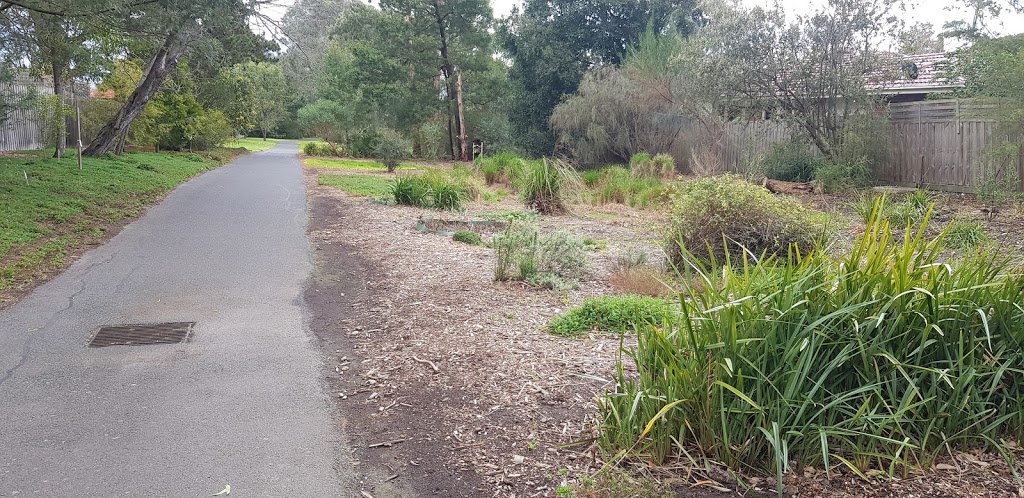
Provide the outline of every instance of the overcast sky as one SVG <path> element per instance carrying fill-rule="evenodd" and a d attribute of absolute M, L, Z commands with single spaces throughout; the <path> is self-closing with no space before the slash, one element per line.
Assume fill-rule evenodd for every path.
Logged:
<path fill-rule="evenodd" d="M 931 23 L 939 30 L 945 22 L 955 20 L 971 20 L 971 14 L 963 9 L 947 10 L 959 5 L 963 1 L 951 0 L 918 0 L 916 6 L 908 6 L 907 19 L 907 25 L 911 25 L 917 22 L 926 22 Z M 1024 32 L 1024 15 L 1007 12 L 1002 15 L 1000 19 L 1002 26 L 994 26 L 1002 34 L 1015 34 Z M 796 13 L 805 13 L 810 11 L 815 7 L 825 4 L 825 0 L 782 0 L 783 7 L 787 12 Z M 508 14 L 513 5 L 520 4 L 520 0 L 490 0 L 496 16 L 503 16 Z M 745 5 L 752 6 L 758 5 L 767 7 L 774 5 L 774 0 L 742 0 Z"/>

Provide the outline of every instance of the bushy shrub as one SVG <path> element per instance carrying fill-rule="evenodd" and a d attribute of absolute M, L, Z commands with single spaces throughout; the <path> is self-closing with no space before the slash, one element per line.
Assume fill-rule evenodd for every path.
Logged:
<path fill-rule="evenodd" d="M 503 233 L 493 236 L 492 243 L 496 254 L 495 281 L 520 280 L 539 286 L 558 290 L 578 287 L 578 279 L 585 275 L 589 268 L 589 260 L 583 239 L 571 232 L 561 231 L 548 235 L 541 235 L 535 225 L 517 221 L 512 223 Z"/>
<path fill-rule="evenodd" d="M 559 160 L 544 159 L 528 163 L 524 166 L 524 170 L 518 179 L 517 186 L 526 205 L 539 213 L 548 215 L 562 214 L 568 211 L 570 202 L 578 195 L 582 185 L 579 175 L 570 166 Z"/>
<path fill-rule="evenodd" d="M 673 158 L 667 154 L 658 154 L 651 158 L 647 153 L 638 153 L 631 158 L 630 165 L 630 169 L 632 176 L 640 178 L 653 178 L 670 179 L 675 176 L 675 163 Z"/>
<path fill-rule="evenodd" d="M 372 157 L 379 159 L 387 168 L 389 172 L 394 172 L 397 168 L 402 160 L 411 157 L 412 153 L 412 142 L 396 131 L 389 129 L 383 129 L 378 132 L 378 139 L 372 150 Z"/>
<path fill-rule="evenodd" d="M 876 215 L 848 253 L 839 257 L 817 250 L 794 264 L 775 260 L 737 267 L 695 265 L 683 281 L 688 298 L 679 304 L 682 317 L 667 327 L 642 327 L 636 347 L 623 355 L 636 369 L 620 365 L 616 389 L 601 400 L 600 443 L 611 455 L 621 450 L 657 462 L 699 446 L 702 456 L 735 469 L 758 469 L 776 474 L 781 493 L 783 475 L 807 466 L 842 467 L 845 474 L 895 476 L 909 468 L 929 467 L 938 455 L 983 447 L 1013 457 L 1005 442 L 1019 440 L 1024 419 L 1024 308 L 1024 274 L 995 252 L 982 251 L 959 260 L 940 260 L 942 241 L 917 232 L 897 235 Z"/>
<path fill-rule="evenodd" d="M 381 134 L 377 129 L 369 128 L 357 132 L 350 135 L 346 144 L 346 149 L 349 155 L 356 157 L 374 157 L 375 152 L 381 139 Z"/>
<path fill-rule="evenodd" d="M 754 185 L 735 175 L 725 175 L 696 180 L 684 185 L 674 200 L 672 220 L 665 240 L 667 256 L 674 265 L 685 265 L 691 255 L 701 261 L 711 260 L 741 262 L 745 251 L 755 258 L 770 255 L 786 256 L 792 248 L 804 254 L 817 246 L 817 239 L 823 233 L 824 225 L 816 215 L 791 198 L 777 197 L 762 187 Z"/>
<path fill-rule="evenodd" d="M 663 322 L 671 318 L 670 306 L 666 300 L 645 296 L 624 295 L 620 296 L 608 296 L 586 299 L 581 306 L 576 307 L 557 317 L 548 326 L 548 332 L 556 335 L 571 336 L 583 334 L 594 330 L 618 333 L 633 333 L 636 328 L 650 325 L 661 326 Z"/>
<path fill-rule="evenodd" d="M 898 202 L 890 202 L 888 195 L 863 196 L 851 205 L 866 224 L 877 211 L 880 219 L 886 220 L 895 226 L 901 228 L 918 224 L 923 221 L 932 205 L 931 196 L 927 191 L 919 190 L 909 194 L 902 200 Z"/>
<path fill-rule="evenodd" d="M 774 145 L 761 161 L 760 173 L 769 178 L 777 180 L 795 182 L 806 182 L 815 179 L 815 174 L 818 170 L 826 165 L 827 161 L 821 156 L 812 152 L 811 147 L 803 143 L 786 142 Z"/>
<path fill-rule="evenodd" d="M 480 234 L 472 231 L 464 230 L 459 230 L 454 233 L 452 237 L 454 241 L 472 245 L 482 245 L 483 242 Z"/>
<path fill-rule="evenodd" d="M 870 185 L 872 176 L 871 166 L 867 159 L 844 162 L 827 162 L 816 169 L 814 176 L 814 181 L 823 192 L 842 192 Z"/>
<path fill-rule="evenodd" d="M 195 132 L 191 142 L 191 148 L 194 150 L 209 150 L 222 145 L 234 137 L 234 130 L 228 119 L 222 111 L 219 110 L 205 111 L 199 118 Z"/>
<path fill-rule="evenodd" d="M 307 142 L 302 145 L 302 153 L 309 156 L 335 156 L 339 157 L 345 154 L 344 146 L 340 144 L 328 142 Z"/>

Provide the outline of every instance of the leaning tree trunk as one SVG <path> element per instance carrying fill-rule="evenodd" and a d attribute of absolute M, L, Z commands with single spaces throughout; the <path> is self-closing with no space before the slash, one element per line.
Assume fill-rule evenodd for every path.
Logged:
<path fill-rule="evenodd" d="M 65 155 L 67 138 L 67 122 L 64 110 L 65 91 L 64 84 L 64 67 L 55 57 L 52 64 L 54 94 L 58 101 L 55 111 L 58 115 L 54 119 L 54 123 L 57 128 L 55 131 L 55 152 L 53 157 L 59 159 Z"/>
<path fill-rule="evenodd" d="M 128 130 L 133 120 L 139 116 L 149 101 L 160 88 L 165 80 L 176 68 L 180 58 L 186 49 L 188 36 L 181 31 L 176 30 L 170 33 L 151 61 L 140 84 L 129 97 L 124 105 L 112 119 L 103 128 L 82 154 L 89 156 L 101 155 L 111 151 L 116 145 L 119 137 Z"/>

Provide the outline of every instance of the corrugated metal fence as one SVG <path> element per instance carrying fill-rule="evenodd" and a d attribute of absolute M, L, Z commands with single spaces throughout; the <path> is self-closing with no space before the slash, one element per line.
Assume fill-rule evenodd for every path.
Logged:
<path fill-rule="evenodd" d="M 44 148 L 40 141 L 40 129 L 37 123 L 35 113 L 31 108 L 24 108 L 13 111 L 6 123 L 0 125 L 0 151 L 25 150 Z M 35 79 L 24 76 L 17 76 L 11 83 L 0 83 L 0 97 L 10 102 L 22 99 L 33 92 L 43 95 L 53 95 L 52 83 L 42 79 Z"/>

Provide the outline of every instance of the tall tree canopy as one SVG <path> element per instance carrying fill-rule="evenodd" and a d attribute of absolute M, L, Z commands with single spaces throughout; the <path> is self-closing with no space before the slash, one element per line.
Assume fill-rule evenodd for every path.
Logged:
<path fill-rule="evenodd" d="M 515 11 L 500 27 L 501 49 L 511 64 L 509 75 L 513 88 L 510 116 L 512 127 L 521 147 L 532 154 L 547 154 L 553 151 L 554 139 L 548 125 L 553 109 L 566 96 L 576 92 L 585 72 L 596 65 L 617 65 L 625 54 L 628 46 L 635 45 L 649 25 L 656 33 L 677 32 L 685 35 L 692 30 L 696 17 L 694 0 L 643 0 L 637 1 L 615 0 L 526 0 L 523 9 Z"/>

